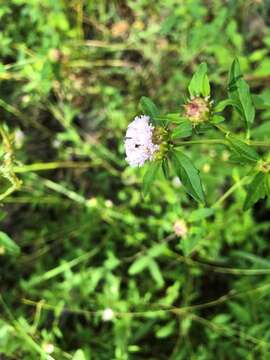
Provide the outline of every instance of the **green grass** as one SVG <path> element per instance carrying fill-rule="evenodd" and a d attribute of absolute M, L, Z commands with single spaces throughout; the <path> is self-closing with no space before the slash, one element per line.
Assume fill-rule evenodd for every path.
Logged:
<path fill-rule="evenodd" d="M 268 1 L 176 0 L 100 1 L 4 0 L 0 6 L 0 100 L 2 145 L 1 182 L 0 286 L 0 358 L 6 360 L 66 359 L 81 360 L 158 360 L 270 359 L 270 302 L 269 200 L 262 200 L 246 213 L 242 210 L 246 195 L 245 168 L 228 161 L 228 152 L 222 143 L 192 144 L 181 149 L 192 159 L 200 170 L 209 204 L 216 204 L 214 213 L 206 217 L 171 173 L 169 181 L 158 175 L 147 198 L 141 195 L 144 169 L 132 169 L 126 164 L 123 141 L 127 124 L 140 113 L 139 102 L 141 96 L 149 96 L 163 112 L 177 113 L 188 97 L 187 86 L 199 63 L 206 61 L 215 101 L 225 98 L 228 68 L 237 55 L 253 93 L 261 93 L 266 104 L 270 101 L 269 82 L 270 22 Z M 269 108 L 258 110 L 251 133 L 257 141 L 270 142 Z M 244 130 L 236 113 L 227 107 L 225 111 L 229 127 L 240 133 Z M 189 235 L 183 239 L 174 235 L 173 225 L 178 220 L 185 220 Z M 103 311 L 110 307 L 114 313 L 112 321 L 105 321 Z M 184 256 L 189 248 L 194 248 L 191 256 Z M 269 157 L 267 148 L 259 151 Z"/>

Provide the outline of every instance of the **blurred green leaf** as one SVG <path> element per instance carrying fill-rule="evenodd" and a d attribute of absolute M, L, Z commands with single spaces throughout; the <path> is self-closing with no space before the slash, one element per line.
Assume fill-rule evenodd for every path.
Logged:
<path fill-rule="evenodd" d="M 199 242 L 201 238 L 198 236 L 195 235 L 191 236 L 183 237 L 180 241 L 180 247 L 183 252 L 185 256 L 189 256 L 193 251 Z"/>
<path fill-rule="evenodd" d="M 133 263 L 130 267 L 128 271 L 130 275 L 135 275 L 138 273 L 139 273 L 149 266 L 149 262 L 150 263 L 152 259 L 148 256 L 141 256 L 133 262 Z"/>
<path fill-rule="evenodd" d="M 76 351 L 72 358 L 72 360 L 86 360 L 86 358 L 84 354 L 83 350 L 80 350 L 80 349 Z"/>
<path fill-rule="evenodd" d="M 244 210 L 247 210 L 253 206 L 256 202 L 262 198 L 264 198 L 266 194 L 265 191 L 265 187 L 264 183 L 265 179 L 265 174 L 261 172 L 258 172 L 254 177 L 250 184 L 248 185 L 246 198 L 244 204 Z"/>
<path fill-rule="evenodd" d="M 203 209 L 199 209 L 192 211 L 189 217 L 189 221 L 192 222 L 198 221 L 202 220 L 211 216 L 215 213 L 215 209 L 211 208 L 201 208 Z"/>
<path fill-rule="evenodd" d="M 151 161 L 148 165 L 148 167 L 145 174 L 144 173 L 143 182 L 143 194 L 144 196 L 147 195 L 152 184 L 155 180 L 157 176 L 159 170 L 161 166 L 161 162 L 159 161 Z"/>
<path fill-rule="evenodd" d="M 157 338 L 166 338 L 172 334 L 175 329 L 176 324 L 175 320 L 173 320 L 169 322 L 164 326 L 163 326 L 156 331 L 156 334 Z"/>
<path fill-rule="evenodd" d="M 170 176 L 170 172 L 169 163 L 167 158 L 165 158 L 164 160 L 163 158 L 162 165 L 162 170 L 165 178 L 168 180 Z"/>
<path fill-rule="evenodd" d="M 160 288 L 164 286 L 164 280 L 161 272 L 159 267 L 157 263 L 154 259 L 150 259 L 148 266 L 150 273 L 152 277 L 155 281 L 158 287 Z"/>
<path fill-rule="evenodd" d="M 19 255 L 20 253 L 20 247 L 5 233 L 1 231 L 0 232 L 0 247 L 2 247 L 5 254 L 6 253 L 14 255 Z"/>
<path fill-rule="evenodd" d="M 265 174 L 264 181 L 265 179 L 265 188 L 266 194 L 270 199 L 270 173 L 266 173 L 268 174 Z"/>

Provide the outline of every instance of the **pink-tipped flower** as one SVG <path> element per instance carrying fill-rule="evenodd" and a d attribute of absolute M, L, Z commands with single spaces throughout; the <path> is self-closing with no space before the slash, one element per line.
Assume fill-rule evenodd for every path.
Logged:
<path fill-rule="evenodd" d="M 188 231 L 187 225 L 186 224 L 184 220 L 178 220 L 174 223 L 173 228 L 174 232 L 177 236 L 181 237 L 185 237 L 187 235 Z"/>
<path fill-rule="evenodd" d="M 211 101 L 209 101 L 209 98 L 196 97 L 192 99 L 188 102 L 188 103 L 184 105 L 185 115 L 193 124 L 194 125 L 208 121 L 210 117 L 211 103 Z"/>
<path fill-rule="evenodd" d="M 149 160 L 153 160 L 156 153 L 161 146 L 153 141 L 155 127 L 150 123 L 150 117 L 143 115 L 141 116 L 137 116 L 129 125 L 127 129 L 124 145 L 125 145 L 126 157 L 127 162 L 133 167 L 139 167 L 143 166 L 145 162 Z"/>

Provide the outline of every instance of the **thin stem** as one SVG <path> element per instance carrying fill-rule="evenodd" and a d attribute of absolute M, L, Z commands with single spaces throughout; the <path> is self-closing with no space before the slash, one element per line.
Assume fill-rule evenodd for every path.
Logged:
<path fill-rule="evenodd" d="M 243 141 L 247 144 L 251 146 L 268 147 L 270 147 L 270 143 L 269 142 L 259 141 L 254 140 L 256 141 L 249 140 L 250 134 L 248 130 L 247 137 L 246 141 Z M 230 133 L 230 131 L 224 127 L 225 126 L 218 124 L 213 125 L 224 134 L 226 135 Z"/>
<path fill-rule="evenodd" d="M 227 145 L 227 142 L 225 140 L 219 139 L 205 139 L 203 140 L 199 140 L 181 141 L 175 142 L 174 144 L 177 148 L 177 146 L 199 144 L 216 144 Z"/>
<path fill-rule="evenodd" d="M 65 161 L 63 162 L 58 162 L 38 163 L 30 164 L 26 165 L 16 166 L 13 167 L 13 171 L 16 173 L 22 173 L 39 171 L 43 171 L 56 169 L 63 168 L 88 168 L 91 166 L 90 162 L 81 162 L 69 161 Z"/>
<path fill-rule="evenodd" d="M 246 175 L 229 188 L 214 204 L 212 207 L 215 208 L 220 206 L 235 190 L 239 187 L 245 183 L 248 178 L 248 175 Z"/>
<path fill-rule="evenodd" d="M 186 145 L 194 145 L 198 144 L 213 145 L 218 144 L 222 145 L 227 146 L 229 145 L 225 139 L 206 139 L 202 140 L 198 140 L 182 141 L 178 141 L 174 143 L 175 148 L 176 147 Z M 247 145 L 261 147 L 269 147 L 270 149 L 270 143 L 265 142 L 261 141 L 255 141 L 247 140 L 249 141 L 244 141 Z"/>

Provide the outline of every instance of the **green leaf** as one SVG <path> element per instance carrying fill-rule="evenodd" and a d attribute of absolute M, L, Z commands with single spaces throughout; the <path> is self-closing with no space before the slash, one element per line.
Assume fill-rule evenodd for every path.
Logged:
<path fill-rule="evenodd" d="M 266 194 L 270 199 L 270 173 L 266 173 L 268 174 L 265 174 L 265 179 L 264 177 L 265 181 L 265 188 Z"/>
<path fill-rule="evenodd" d="M 226 99 L 221 101 L 213 108 L 214 112 L 222 112 L 227 106 L 231 106 L 234 107 L 240 111 L 241 111 L 241 107 L 239 107 L 238 102 L 232 99 Z"/>
<path fill-rule="evenodd" d="M 162 36 L 169 34 L 172 30 L 175 25 L 176 25 L 179 20 L 179 16 L 173 13 L 166 18 L 161 25 L 160 30 L 161 37 Z"/>
<path fill-rule="evenodd" d="M 140 272 L 144 270 L 149 264 L 152 259 L 148 256 L 142 256 L 133 262 L 133 263 L 130 267 L 128 271 L 129 274 L 131 275 L 135 275 Z"/>
<path fill-rule="evenodd" d="M 211 117 L 210 122 L 212 124 L 218 124 L 225 121 L 225 118 L 224 117 L 220 115 L 215 114 Z"/>
<path fill-rule="evenodd" d="M 269 139 L 270 137 L 270 121 L 267 121 L 261 124 L 261 125 L 257 127 L 252 129 L 251 133 L 253 137 L 263 139 Z"/>
<path fill-rule="evenodd" d="M 207 64 L 205 63 L 201 63 L 192 78 L 188 87 L 189 92 L 191 97 L 192 96 L 197 96 L 201 95 L 205 97 L 210 95 L 210 86 L 207 74 Z"/>
<path fill-rule="evenodd" d="M 190 255 L 197 245 L 201 239 L 201 237 L 197 236 L 192 236 L 190 237 L 186 237 L 182 238 L 180 243 L 180 247 L 184 254 L 186 256 Z"/>
<path fill-rule="evenodd" d="M 86 360 L 86 358 L 83 351 L 80 349 L 76 351 L 72 358 L 72 360 Z"/>
<path fill-rule="evenodd" d="M 244 205 L 244 210 L 248 210 L 251 207 L 260 199 L 265 197 L 265 174 L 261 172 L 258 172 L 254 177 L 250 184 L 248 185 L 247 194 Z"/>
<path fill-rule="evenodd" d="M 240 113 L 245 120 L 248 128 L 253 123 L 255 115 L 255 109 L 248 84 L 243 78 L 241 71 L 240 66 L 238 59 L 235 59 L 232 64 L 230 69 L 228 90 L 230 98 L 238 104 L 237 110 L 239 106 Z"/>
<path fill-rule="evenodd" d="M 159 288 L 163 287 L 164 283 L 164 280 L 161 272 L 159 267 L 157 263 L 154 259 L 150 259 L 149 264 L 148 262 L 148 267 L 151 275 L 153 279 L 154 279 L 157 284 Z"/>
<path fill-rule="evenodd" d="M 242 141 L 231 136 L 227 136 L 227 141 L 229 142 L 230 146 L 235 153 L 246 160 L 250 161 L 251 162 L 257 162 L 260 158 L 258 154 L 254 148 Z"/>
<path fill-rule="evenodd" d="M 150 116 L 153 121 L 159 114 L 159 112 L 157 106 L 154 104 L 152 100 L 147 97 L 143 96 L 140 100 L 140 105 L 142 110 L 144 114 Z"/>
<path fill-rule="evenodd" d="M 167 245 L 164 243 L 160 243 L 162 244 L 157 243 L 147 251 L 148 256 L 152 258 L 157 257 L 163 255 L 167 252 Z"/>
<path fill-rule="evenodd" d="M 20 249 L 18 245 L 5 233 L 1 231 L 0 232 L 0 248 L 1 246 L 4 250 L 4 252 L 14 255 L 19 255 L 20 253 Z"/>
<path fill-rule="evenodd" d="M 180 151 L 176 151 L 172 153 L 172 161 L 177 175 L 180 179 L 187 192 L 196 200 L 199 202 L 205 203 L 205 197 L 200 178 L 198 169 L 194 166 L 190 159 Z"/>
<path fill-rule="evenodd" d="M 262 110 L 267 109 L 265 110 L 269 110 L 270 106 L 269 102 L 261 95 L 253 94 L 252 97 L 253 103 L 256 109 Z"/>
<path fill-rule="evenodd" d="M 199 209 L 195 210 L 190 214 L 189 219 L 190 222 L 194 222 L 202 220 L 211 216 L 215 213 L 215 209 L 211 208 L 201 208 L 203 209 Z"/>
<path fill-rule="evenodd" d="M 191 122 L 187 119 L 183 120 L 182 120 L 179 124 L 172 132 L 172 137 L 173 139 L 182 138 L 188 137 L 192 135 L 192 126 Z"/>
<path fill-rule="evenodd" d="M 165 178 L 168 179 L 169 179 L 170 173 L 169 163 L 167 159 L 164 159 L 162 162 L 162 170 Z"/>
<path fill-rule="evenodd" d="M 150 187 L 156 178 L 161 165 L 161 162 L 159 161 L 154 161 L 150 162 L 146 171 L 143 178 L 143 194 L 145 197 L 149 191 Z"/>
<path fill-rule="evenodd" d="M 160 328 L 156 331 L 156 337 L 159 338 L 166 338 L 172 334 L 175 330 L 176 325 L 176 321 L 174 320 L 172 320 L 165 325 Z"/>

